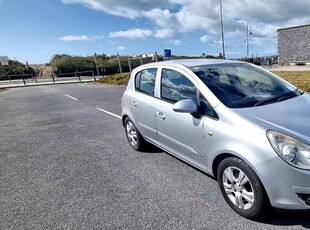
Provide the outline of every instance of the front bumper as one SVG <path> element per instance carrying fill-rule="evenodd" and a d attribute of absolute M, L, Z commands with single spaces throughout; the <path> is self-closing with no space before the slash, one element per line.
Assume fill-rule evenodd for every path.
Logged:
<path fill-rule="evenodd" d="M 310 190 L 310 171 L 298 169 L 291 166 L 285 162 L 279 157 L 277 157 L 271 160 L 266 161 L 256 165 L 255 166 L 256 171 L 262 182 L 269 197 L 271 205 L 276 208 L 284 209 L 301 210 L 305 210 L 310 209 Z"/>

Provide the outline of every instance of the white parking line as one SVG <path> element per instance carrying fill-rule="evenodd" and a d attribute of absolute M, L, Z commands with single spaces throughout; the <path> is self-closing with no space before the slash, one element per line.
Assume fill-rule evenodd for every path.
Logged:
<path fill-rule="evenodd" d="M 103 109 L 98 107 L 96 107 L 99 111 L 100 109 L 100 111 L 115 117 L 119 119 L 121 119 L 121 116 L 118 115 Z M 65 96 L 74 100 L 78 100 L 78 99 L 67 94 L 64 94 Z M 50 89 L 54 91 L 56 91 L 55 89 L 48 87 Z"/>
<path fill-rule="evenodd" d="M 47 87 L 50 89 L 54 91 L 58 91 L 50 87 Z"/>
<path fill-rule="evenodd" d="M 121 116 L 118 115 L 108 111 L 100 108 L 98 106 L 97 109 L 105 113 L 115 117 L 121 119 Z"/>
<path fill-rule="evenodd" d="M 74 100 L 78 100 L 78 99 L 66 94 L 64 94 L 65 96 Z"/>

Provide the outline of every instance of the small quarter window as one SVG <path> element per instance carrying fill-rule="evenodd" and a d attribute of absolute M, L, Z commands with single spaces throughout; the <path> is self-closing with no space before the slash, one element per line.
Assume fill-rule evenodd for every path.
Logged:
<path fill-rule="evenodd" d="M 153 96 L 154 94 L 155 82 L 157 70 L 157 68 L 149 68 L 151 69 L 147 69 L 143 70 L 138 73 L 137 73 L 135 81 L 135 89 L 139 91 Z"/>

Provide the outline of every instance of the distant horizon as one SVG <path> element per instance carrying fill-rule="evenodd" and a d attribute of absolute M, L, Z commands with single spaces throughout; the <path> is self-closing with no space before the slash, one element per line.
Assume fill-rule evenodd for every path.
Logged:
<path fill-rule="evenodd" d="M 190 55 L 172 55 L 172 59 L 173 61 L 173 57 L 183 57 L 183 56 L 187 58 L 199 58 L 208 59 L 208 57 L 203 57 L 202 55 L 198 56 Z M 24 64 L 28 63 L 28 65 L 45 65 L 50 64 L 50 62 L 38 63 L 31 63 L 27 61 L 25 63 L 18 61 L 20 60 L 11 59 L 9 58 L 10 61 L 17 61 L 22 64 Z M 68 55 L 72 57 L 80 57 L 84 58 L 94 56 L 92 55 L 78 55 L 60 54 L 56 54 L 52 56 L 52 57 L 56 55 Z M 267 56 L 262 56 L 252 57 L 255 58 L 271 58 L 275 56 L 279 56 L 276 54 Z M 242 60 L 246 58 L 244 57 L 240 57 L 242 58 L 226 58 L 224 59 L 231 60 Z M 120 57 L 132 57 L 132 55 L 120 55 Z M 107 55 L 108 57 L 117 56 L 116 53 L 114 56 L 114 54 L 112 55 Z M 213 56 L 215 58 L 221 58 L 218 56 Z M 164 57 L 164 55 L 163 55 L 159 55 L 157 56 Z M 205 55 L 207 56 L 211 56 L 212 55 Z M 100 55 L 98 54 L 97 54 L 98 56 Z"/>

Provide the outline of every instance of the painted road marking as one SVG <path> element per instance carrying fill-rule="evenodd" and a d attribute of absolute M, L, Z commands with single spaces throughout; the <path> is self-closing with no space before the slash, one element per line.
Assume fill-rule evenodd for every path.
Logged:
<path fill-rule="evenodd" d="M 50 87 L 47 87 L 50 89 L 54 91 L 58 91 Z"/>
<path fill-rule="evenodd" d="M 74 100 L 78 100 L 78 99 L 66 94 L 64 94 L 65 96 Z"/>
<path fill-rule="evenodd" d="M 100 108 L 98 106 L 97 109 L 105 113 L 115 117 L 121 119 L 121 116 L 118 115 L 108 111 Z"/>

